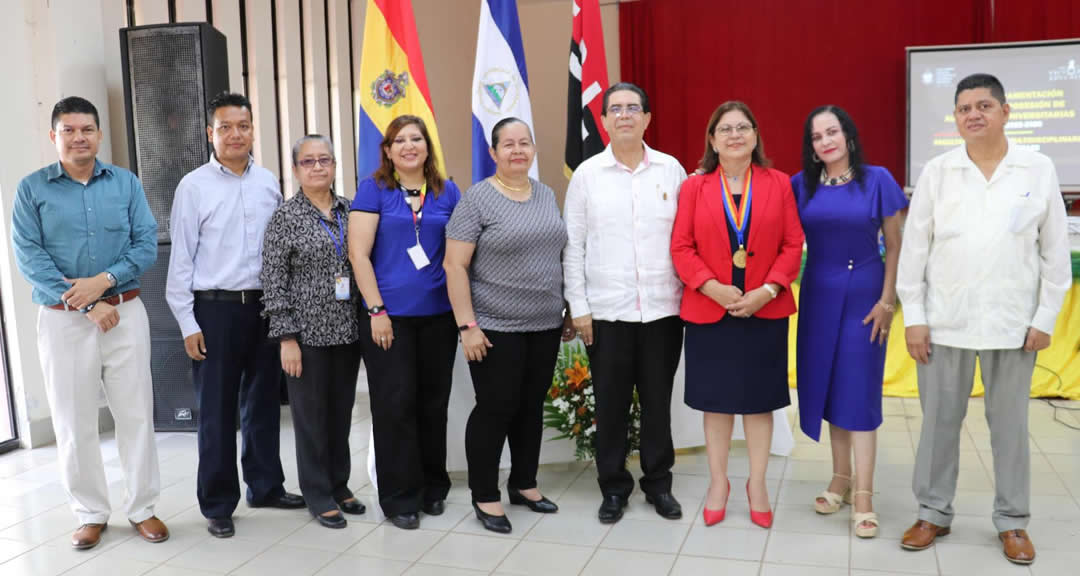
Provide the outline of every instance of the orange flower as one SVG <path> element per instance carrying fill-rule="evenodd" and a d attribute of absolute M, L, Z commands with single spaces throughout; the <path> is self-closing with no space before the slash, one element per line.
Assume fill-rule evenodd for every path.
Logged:
<path fill-rule="evenodd" d="M 588 367 L 582 365 L 579 361 L 575 361 L 574 366 L 564 371 L 568 379 L 569 384 L 572 389 L 576 390 L 581 388 L 584 381 L 590 377 L 589 371 Z"/>
<path fill-rule="evenodd" d="M 559 395 L 559 390 L 556 386 L 552 386 L 549 391 L 549 395 L 552 399 L 556 399 Z"/>
<path fill-rule="evenodd" d="M 579 423 L 575 423 L 571 431 L 571 434 L 576 436 L 580 434 L 581 430 L 581 426 Z"/>
<path fill-rule="evenodd" d="M 586 407 L 587 406 L 583 405 L 577 409 L 577 414 L 580 416 L 584 416 L 586 411 Z"/>

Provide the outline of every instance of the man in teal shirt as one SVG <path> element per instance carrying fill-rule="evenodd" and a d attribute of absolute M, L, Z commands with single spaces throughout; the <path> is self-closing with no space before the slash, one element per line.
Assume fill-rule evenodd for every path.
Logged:
<path fill-rule="evenodd" d="M 59 101 L 52 111 L 50 137 L 57 149 L 59 161 L 31 173 L 18 184 L 13 214 L 13 241 L 17 265 L 33 289 L 32 300 L 39 305 L 38 346 L 57 444 L 62 481 L 80 525 L 72 537 L 73 548 L 88 549 L 99 543 L 111 510 L 98 436 L 98 392 L 103 386 L 113 418 L 127 496 L 122 510 L 139 535 L 151 542 L 163 542 L 170 533 L 153 511 L 160 493 L 158 463 L 153 431 L 149 322 L 139 295 L 139 277 L 155 262 L 157 225 L 151 213 L 141 183 L 131 172 L 95 159 L 102 138 L 97 110 L 88 100 L 72 96 Z"/>

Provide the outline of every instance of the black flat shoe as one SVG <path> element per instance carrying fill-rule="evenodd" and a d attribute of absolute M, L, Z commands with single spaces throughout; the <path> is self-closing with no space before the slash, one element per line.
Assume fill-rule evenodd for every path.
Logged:
<path fill-rule="evenodd" d="M 442 515 L 445 511 L 445 500 L 437 500 L 430 502 L 425 502 L 422 508 L 423 512 L 428 515 L 435 516 Z"/>
<path fill-rule="evenodd" d="M 522 495 L 520 491 L 508 489 L 509 501 L 512 505 L 525 505 L 531 510 L 538 513 L 554 513 L 558 511 L 558 506 L 547 498 L 542 496 L 540 500 L 534 501 Z"/>
<path fill-rule="evenodd" d="M 626 499 L 616 495 L 608 495 L 603 497 L 602 503 L 598 512 L 598 517 L 601 523 L 608 524 L 612 524 L 620 520 L 623 515 L 623 509 L 627 504 Z"/>
<path fill-rule="evenodd" d="M 419 528 L 420 522 L 418 513 L 406 513 L 404 514 L 398 514 L 388 517 L 392 524 L 401 529 L 406 530 L 414 530 Z"/>
<path fill-rule="evenodd" d="M 354 498 L 355 499 L 338 502 L 339 507 L 344 513 L 356 515 L 360 515 L 366 513 L 366 506 L 358 500 Z"/>
<path fill-rule="evenodd" d="M 235 533 L 235 529 L 234 524 L 231 518 L 210 518 L 208 521 L 207 529 L 210 534 L 217 538 L 227 538 L 232 537 Z"/>
<path fill-rule="evenodd" d="M 473 502 L 473 507 L 477 518 L 482 524 L 485 529 L 491 531 L 498 533 L 507 534 L 511 532 L 512 526 L 506 515 L 491 515 L 486 513 L 481 510 L 476 502 Z"/>
<path fill-rule="evenodd" d="M 661 516 L 668 519 L 678 519 L 682 517 L 682 509 L 679 503 L 670 492 L 667 492 L 655 495 L 646 495 L 646 503 L 653 504 L 657 513 Z"/>
<path fill-rule="evenodd" d="M 271 498 L 263 502 L 256 502 L 248 500 L 249 507 L 254 508 L 268 508 L 291 509 L 298 509 L 306 506 L 305 500 L 302 496 L 285 492 L 281 495 L 277 497 Z"/>
<path fill-rule="evenodd" d="M 342 529 L 347 526 L 347 522 L 343 514 L 339 512 L 339 513 L 330 516 L 318 515 L 315 517 L 322 526 L 333 529 Z"/>

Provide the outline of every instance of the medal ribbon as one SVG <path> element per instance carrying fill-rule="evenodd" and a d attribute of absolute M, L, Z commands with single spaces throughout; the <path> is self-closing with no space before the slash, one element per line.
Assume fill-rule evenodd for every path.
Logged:
<path fill-rule="evenodd" d="M 741 206 L 736 210 L 733 196 L 726 186 L 726 176 L 721 165 L 720 170 L 720 178 L 724 200 L 725 212 L 728 220 L 736 232 L 737 239 L 740 249 L 745 245 L 744 238 L 747 226 L 752 196 L 752 167 L 748 167 L 746 174 Z"/>

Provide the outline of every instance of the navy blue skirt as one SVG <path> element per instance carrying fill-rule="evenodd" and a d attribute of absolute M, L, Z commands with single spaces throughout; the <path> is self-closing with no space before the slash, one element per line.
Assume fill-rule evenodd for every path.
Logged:
<path fill-rule="evenodd" d="M 726 315 L 719 322 L 708 324 L 686 323 L 685 344 L 685 403 L 692 408 L 706 412 L 734 414 L 749 414 L 769 412 L 788 406 L 790 402 L 788 387 L 788 319 L 740 318 Z"/>

